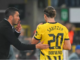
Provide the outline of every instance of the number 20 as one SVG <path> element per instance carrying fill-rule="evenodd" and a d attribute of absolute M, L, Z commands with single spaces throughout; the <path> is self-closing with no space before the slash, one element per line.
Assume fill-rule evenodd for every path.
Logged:
<path fill-rule="evenodd" d="M 49 49 L 54 49 L 54 45 L 52 48 L 50 45 L 52 42 L 55 42 L 56 39 L 56 49 L 61 49 L 61 48 L 58 44 L 59 41 L 58 40 L 59 36 L 61 36 L 60 45 L 62 44 L 63 38 L 63 33 L 59 33 L 58 32 L 57 37 L 53 34 L 49 34 L 48 33 L 49 37 L 53 37 L 53 40 L 48 41 L 49 46 L 50 46 Z"/>

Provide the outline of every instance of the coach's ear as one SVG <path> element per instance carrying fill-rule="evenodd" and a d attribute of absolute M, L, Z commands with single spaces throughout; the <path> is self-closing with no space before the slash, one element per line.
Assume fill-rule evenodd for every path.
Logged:
<path fill-rule="evenodd" d="M 13 16 L 11 14 L 9 17 L 10 20 L 13 20 Z"/>

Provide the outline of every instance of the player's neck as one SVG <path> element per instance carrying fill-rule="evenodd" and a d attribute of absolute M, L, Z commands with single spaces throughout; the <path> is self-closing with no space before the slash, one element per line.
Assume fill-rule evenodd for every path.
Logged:
<path fill-rule="evenodd" d="M 53 18 L 48 18 L 48 21 L 46 22 L 55 22 L 55 19 Z"/>

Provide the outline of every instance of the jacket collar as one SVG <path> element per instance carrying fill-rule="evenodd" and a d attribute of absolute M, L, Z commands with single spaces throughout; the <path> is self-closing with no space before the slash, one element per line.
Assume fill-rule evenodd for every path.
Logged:
<path fill-rule="evenodd" d="M 8 26 L 9 25 L 13 30 L 14 27 L 8 22 L 6 18 L 4 18 L 4 20 Z"/>

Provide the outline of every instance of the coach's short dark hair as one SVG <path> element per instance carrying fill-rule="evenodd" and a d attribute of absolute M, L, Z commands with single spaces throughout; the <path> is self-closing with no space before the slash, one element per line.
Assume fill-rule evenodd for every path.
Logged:
<path fill-rule="evenodd" d="M 51 17 L 52 18 L 56 16 L 56 12 L 54 8 L 55 7 L 49 6 L 48 7 L 44 9 L 44 15 L 45 13 L 47 17 Z"/>
<path fill-rule="evenodd" d="M 17 11 L 19 12 L 19 10 L 17 8 L 11 7 L 9 8 L 5 11 L 5 18 L 7 18 L 8 19 L 10 15 L 14 15 L 16 10 Z"/>

